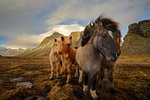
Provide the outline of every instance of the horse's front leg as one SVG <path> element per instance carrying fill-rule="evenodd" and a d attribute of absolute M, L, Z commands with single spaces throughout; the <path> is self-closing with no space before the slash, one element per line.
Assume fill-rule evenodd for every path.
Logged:
<path fill-rule="evenodd" d="M 83 85 L 83 91 L 86 95 L 88 91 L 88 73 L 84 71 L 82 73 Z"/>
<path fill-rule="evenodd" d="M 59 60 L 56 64 L 56 78 L 59 78 L 59 72 L 60 66 L 59 68 L 60 63 Z"/>
<path fill-rule="evenodd" d="M 74 77 L 77 78 L 78 76 L 78 66 L 76 64 L 75 73 Z"/>
<path fill-rule="evenodd" d="M 114 86 L 113 77 L 114 66 L 112 66 L 112 67 L 107 69 L 108 76 L 109 84 L 110 92 L 113 93 L 115 92 Z"/>
<path fill-rule="evenodd" d="M 63 59 L 62 60 L 62 65 L 60 73 L 64 78 L 65 76 L 65 69 L 64 71 L 65 67 L 65 63 Z"/>
<path fill-rule="evenodd" d="M 51 72 L 50 79 L 53 79 L 54 75 L 54 63 L 53 62 L 49 63 L 51 64 Z"/>
<path fill-rule="evenodd" d="M 91 82 L 90 93 L 93 99 L 98 99 L 98 97 L 96 93 L 96 83 L 97 73 L 96 73 L 92 75 L 91 76 Z"/>
<path fill-rule="evenodd" d="M 103 65 L 102 67 L 104 68 L 101 68 L 99 75 L 98 83 L 98 87 L 101 91 L 102 88 L 104 76 L 105 69 Z"/>
<path fill-rule="evenodd" d="M 71 63 L 67 65 L 67 79 L 66 83 L 69 83 L 71 79 L 71 69 L 72 63 Z"/>

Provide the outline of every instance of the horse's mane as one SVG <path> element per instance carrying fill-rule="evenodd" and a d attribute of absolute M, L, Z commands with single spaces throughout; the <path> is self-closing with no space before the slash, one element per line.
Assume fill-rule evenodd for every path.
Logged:
<path fill-rule="evenodd" d="M 115 21 L 110 18 L 106 18 L 102 16 L 99 16 L 94 22 L 90 22 L 90 24 L 86 25 L 85 29 L 84 30 L 83 35 L 81 37 L 81 46 L 83 46 L 88 43 L 89 40 L 92 35 L 93 31 L 94 33 L 95 28 L 98 28 L 96 27 L 94 26 L 100 23 L 98 22 L 102 22 L 104 28 L 108 30 L 110 30 L 117 35 L 115 36 L 120 38 L 121 36 L 120 30 L 118 29 L 119 25 L 119 23 Z"/>

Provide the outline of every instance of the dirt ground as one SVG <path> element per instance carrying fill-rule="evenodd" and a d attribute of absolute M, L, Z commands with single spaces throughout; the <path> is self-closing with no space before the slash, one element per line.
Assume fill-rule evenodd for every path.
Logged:
<path fill-rule="evenodd" d="M 61 78 L 61 75 L 59 79 L 50 80 L 49 78 L 50 74 L 50 67 L 48 58 L 44 58 L 18 57 L 0 57 L 0 100 L 91 100 L 91 99 L 90 95 L 84 95 L 82 89 L 82 84 L 78 84 L 78 79 L 74 79 L 73 76 L 70 84 L 65 84 L 66 78 Z M 134 56 L 129 56 L 123 55 L 118 59 L 114 75 L 114 83 L 116 92 L 114 94 L 110 93 L 108 86 L 107 75 L 105 78 L 103 84 L 103 89 L 101 90 L 97 89 L 97 93 L 100 100 L 150 100 L 150 55 Z M 74 69 L 72 69 L 72 73 L 74 73 Z"/>

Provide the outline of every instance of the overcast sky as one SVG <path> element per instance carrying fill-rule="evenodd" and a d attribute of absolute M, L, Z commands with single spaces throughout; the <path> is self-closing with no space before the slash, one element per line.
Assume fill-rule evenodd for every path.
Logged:
<path fill-rule="evenodd" d="M 84 28 L 84 26 L 97 17 L 102 14 L 103 14 L 107 17 L 108 17 L 112 18 L 120 23 L 120 27 L 122 34 L 123 38 L 127 32 L 129 24 L 140 21 L 146 19 L 150 19 L 150 0 L 0 0 L 0 48 L 6 47 L 7 48 L 33 48 L 39 45 L 42 40 L 47 36 L 48 36 L 54 32 L 57 31 L 65 35 L 69 35 L 71 31 L 82 31 Z"/>

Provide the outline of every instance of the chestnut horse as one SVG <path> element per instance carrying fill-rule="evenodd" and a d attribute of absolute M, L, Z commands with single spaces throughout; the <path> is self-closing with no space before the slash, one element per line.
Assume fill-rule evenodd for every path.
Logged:
<path fill-rule="evenodd" d="M 115 43 L 116 33 L 114 32 L 118 31 L 118 23 L 108 18 L 104 18 L 101 16 L 99 16 L 95 21 L 94 23 L 90 23 L 84 30 L 83 36 L 81 38 L 81 46 L 82 47 L 78 48 L 76 55 L 76 60 L 79 65 L 80 71 L 81 69 L 83 73 L 82 78 L 83 76 L 83 90 L 85 94 L 88 90 L 88 80 L 89 80 L 91 84 L 89 84 L 90 86 L 90 93 L 93 99 L 97 98 L 96 90 L 96 78 L 101 69 L 103 67 L 102 64 L 103 55 L 107 61 L 112 62 L 116 61 L 119 55 L 117 51 L 117 48 Z M 102 56 L 99 55 L 102 54 Z"/>
<path fill-rule="evenodd" d="M 66 83 L 70 83 L 69 82 L 71 78 L 71 68 L 74 63 L 76 65 L 76 69 L 74 77 L 77 78 L 78 76 L 78 68 L 75 58 L 76 53 L 77 49 L 71 47 L 72 43 L 72 36 L 61 36 L 62 42 L 62 65 L 61 74 L 65 75 L 63 74 L 65 74 L 65 70 L 67 66 L 67 79 Z"/>

